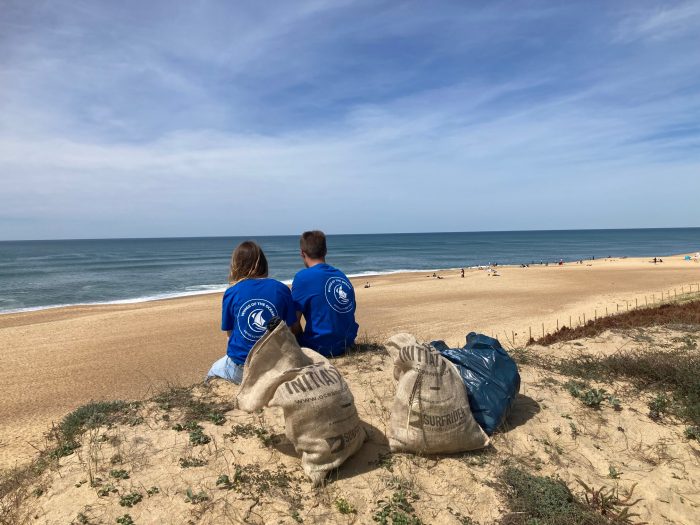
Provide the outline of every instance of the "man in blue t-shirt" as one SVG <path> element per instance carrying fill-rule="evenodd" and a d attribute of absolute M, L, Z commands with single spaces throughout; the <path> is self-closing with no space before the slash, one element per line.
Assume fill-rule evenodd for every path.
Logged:
<path fill-rule="evenodd" d="M 358 329 L 354 314 L 356 308 L 354 288 L 346 276 L 339 270 L 327 264 L 325 258 L 327 251 L 325 234 L 320 231 L 308 231 L 303 233 L 300 240 L 301 256 L 306 267 L 297 273 L 292 283 L 292 296 L 297 314 L 297 323 L 292 327 L 301 345 L 315 350 L 327 357 L 342 355 L 346 349 L 354 344 Z M 300 320 L 303 315 L 306 325 L 302 333 Z"/>

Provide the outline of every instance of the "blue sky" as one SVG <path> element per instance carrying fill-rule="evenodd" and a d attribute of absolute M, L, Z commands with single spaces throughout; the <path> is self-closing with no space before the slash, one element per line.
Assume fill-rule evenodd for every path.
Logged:
<path fill-rule="evenodd" d="M 159 236 L 294 234 L 313 227 L 333 233 L 699 226 L 700 193 L 700 3 L 693 1 L 480 2 L 282 1 L 276 2 L 192 1 L 0 1 L 0 239 Z"/>

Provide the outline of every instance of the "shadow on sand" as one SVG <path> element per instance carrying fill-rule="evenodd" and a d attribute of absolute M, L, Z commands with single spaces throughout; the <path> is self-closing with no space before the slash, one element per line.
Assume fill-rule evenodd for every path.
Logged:
<path fill-rule="evenodd" d="M 360 422 L 366 430 L 368 435 L 367 439 L 360 450 L 343 463 L 339 468 L 331 472 L 328 477 L 328 482 L 343 479 L 351 478 L 374 470 L 380 466 L 382 458 L 390 452 L 388 440 L 381 430 L 365 421 Z M 276 450 L 285 455 L 298 458 L 300 455 L 296 453 L 293 444 L 288 440 L 284 434 L 275 434 L 272 438 L 273 445 Z"/>
<path fill-rule="evenodd" d="M 498 431 L 501 432 L 508 432 L 526 423 L 541 411 L 541 407 L 537 401 L 530 397 L 519 393 L 518 396 L 512 406 L 510 413 L 503 424 Z"/>

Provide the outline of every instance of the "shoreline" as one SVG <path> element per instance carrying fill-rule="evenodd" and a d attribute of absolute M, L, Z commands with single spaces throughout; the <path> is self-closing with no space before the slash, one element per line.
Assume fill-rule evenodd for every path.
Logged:
<path fill-rule="evenodd" d="M 0 320 L 2 316 L 61 309 L 81 307 L 94 307 L 118 305 L 131 305 L 207 295 L 214 295 L 223 293 L 230 285 L 207 284 L 194 286 L 211 287 L 207 289 L 179 292 L 164 292 L 153 295 L 131 298 L 81 303 L 69 303 L 4 310 L 0 310 Z M 369 271 L 346 275 L 350 280 L 368 277 L 375 277 L 393 275 L 413 274 L 425 272 L 437 272 L 460 271 L 459 267 L 452 268 L 406 269 Z M 626 260 L 641 260 L 649 256 L 641 257 L 614 256 L 597 259 L 582 259 L 583 262 L 602 261 L 619 259 Z M 532 263 L 508 264 L 497 264 L 496 268 L 522 268 L 521 264 L 529 264 L 535 267 L 545 266 L 543 263 Z M 471 270 L 482 270 L 490 267 L 488 265 L 464 266 L 465 272 Z M 660 256 L 665 258 L 691 256 L 692 253 L 680 253 L 682 254 L 664 255 Z M 285 285 L 291 286 L 292 278 L 280 281 Z M 545 262 L 553 267 L 558 265 L 558 261 Z M 564 260 L 564 265 L 577 263 L 573 260 Z"/>

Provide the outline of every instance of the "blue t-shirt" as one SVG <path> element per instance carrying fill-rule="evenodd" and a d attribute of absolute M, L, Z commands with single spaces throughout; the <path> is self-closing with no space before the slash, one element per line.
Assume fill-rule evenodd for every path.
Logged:
<path fill-rule="evenodd" d="M 290 326 L 296 322 L 296 314 L 290 290 L 287 286 L 276 280 L 268 278 L 246 279 L 235 284 L 224 292 L 222 308 L 222 330 L 232 332 L 228 340 L 227 354 L 235 363 L 241 365 L 245 363 L 246 357 L 257 340 L 265 333 L 267 324 L 271 318 L 276 316 L 281 318 Z"/>
<path fill-rule="evenodd" d="M 297 272 L 292 285 L 292 295 L 296 311 L 302 313 L 305 319 L 305 329 L 299 340 L 302 345 L 313 349 L 327 357 L 342 355 L 347 347 L 352 345 L 357 335 L 358 327 L 354 317 L 356 306 L 354 288 L 345 275 L 339 270 L 325 263 L 321 263 Z"/>

